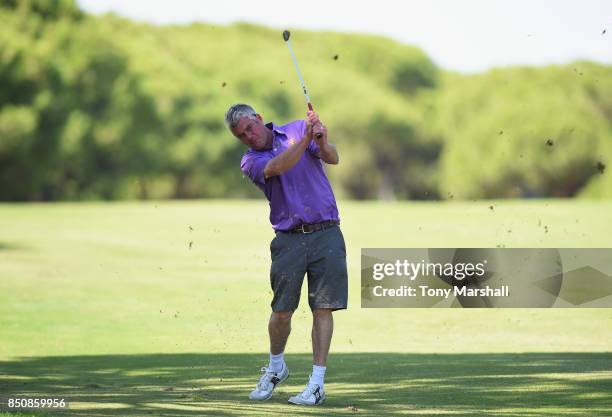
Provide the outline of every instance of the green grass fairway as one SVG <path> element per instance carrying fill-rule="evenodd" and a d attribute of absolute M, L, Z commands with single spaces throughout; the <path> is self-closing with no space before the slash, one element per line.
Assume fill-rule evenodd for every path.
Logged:
<path fill-rule="evenodd" d="M 291 377 L 270 402 L 254 404 L 246 399 L 267 360 L 267 319 L 269 315 L 269 243 L 273 235 L 267 219 L 267 202 L 261 201 L 217 201 L 32 204 L 0 204 L 0 396 L 34 395 L 63 396 L 73 402 L 71 410 L 58 414 L 74 416 L 328 415 L 553 416 L 609 416 L 612 403 L 612 309 L 360 309 L 360 248 L 367 247 L 612 247 L 612 202 L 576 201 L 507 201 L 463 203 L 368 203 L 340 202 L 343 232 L 347 243 L 350 280 L 349 310 L 335 314 L 336 327 L 326 381 L 328 403 L 316 409 L 287 406 L 286 398 L 303 387 L 310 371 L 310 317 L 305 297 L 294 317 L 293 330 L 287 349 Z"/>

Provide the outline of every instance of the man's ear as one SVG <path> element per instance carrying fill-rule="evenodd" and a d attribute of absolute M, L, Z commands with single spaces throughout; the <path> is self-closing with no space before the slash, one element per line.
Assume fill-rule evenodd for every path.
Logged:
<path fill-rule="evenodd" d="M 255 115 L 257 119 L 258 120 L 261 122 L 263 122 L 263 119 L 260 114 L 257 114 Z"/>

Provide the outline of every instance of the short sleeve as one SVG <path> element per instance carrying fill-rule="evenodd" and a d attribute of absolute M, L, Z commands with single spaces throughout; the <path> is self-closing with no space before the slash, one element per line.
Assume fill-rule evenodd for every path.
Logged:
<path fill-rule="evenodd" d="M 265 185 L 265 181 L 264 170 L 267 163 L 271 158 L 269 156 L 261 155 L 257 155 L 250 153 L 246 153 L 243 157 L 241 161 L 241 169 L 245 176 L 249 178 L 256 184 Z"/>

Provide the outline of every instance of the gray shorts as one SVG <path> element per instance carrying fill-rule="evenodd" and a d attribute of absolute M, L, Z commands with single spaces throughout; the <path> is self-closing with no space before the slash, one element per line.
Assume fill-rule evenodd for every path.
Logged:
<path fill-rule="evenodd" d="M 272 262 L 270 275 L 271 285 L 274 295 L 271 304 L 273 312 L 290 311 L 295 311 L 298 307 L 304 275 L 308 276 L 308 297 L 310 309 L 325 308 L 336 310 L 347 308 L 348 290 L 348 279 L 346 259 L 346 248 L 342 233 L 338 225 L 323 230 L 307 234 L 299 233 L 277 232 L 270 245 Z"/>

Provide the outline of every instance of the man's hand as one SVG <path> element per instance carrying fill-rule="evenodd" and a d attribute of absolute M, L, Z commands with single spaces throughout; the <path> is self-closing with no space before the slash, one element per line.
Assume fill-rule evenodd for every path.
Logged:
<path fill-rule="evenodd" d="M 327 129 L 320 120 L 316 112 L 312 111 L 308 111 L 307 114 L 308 121 L 313 127 L 312 134 L 313 132 L 313 138 L 319 147 L 320 148 L 327 144 Z"/>
<path fill-rule="evenodd" d="M 313 130 L 313 138 L 318 146 L 321 148 L 326 147 L 324 146 L 328 144 L 327 135 L 327 128 L 321 123 L 314 125 Z"/>
<path fill-rule="evenodd" d="M 314 139 L 320 150 L 317 156 L 325 162 L 329 164 L 337 164 L 339 161 L 339 157 L 336 149 L 334 145 L 328 143 L 327 129 L 320 120 L 317 114 L 313 111 L 307 111 L 308 125 L 312 127 L 312 138 Z M 317 134 L 320 134 L 320 138 L 317 138 Z"/>
<path fill-rule="evenodd" d="M 313 125 L 320 123 L 320 120 L 316 112 L 312 111 L 309 110 L 307 113 L 307 118 L 309 123 Z"/>
<path fill-rule="evenodd" d="M 313 137 L 313 124 L 309 121 L 308 120 L 306 130 L 300 141 L 302 142 L 307 141 L 305 142 L 310 142 L 310 141 Z"/>

